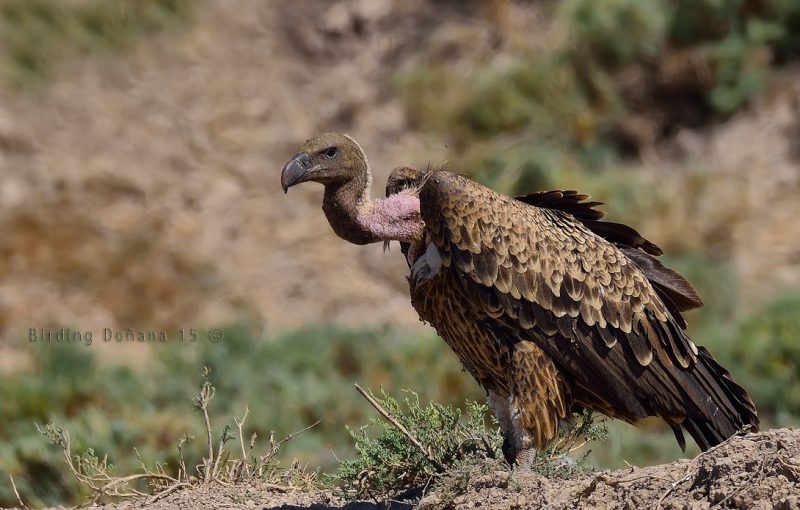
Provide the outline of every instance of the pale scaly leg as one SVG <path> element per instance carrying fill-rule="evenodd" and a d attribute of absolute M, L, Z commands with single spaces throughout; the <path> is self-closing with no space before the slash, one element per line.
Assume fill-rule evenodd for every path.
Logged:
<path fill-rule="evenodd" d="M 490 408 L 500 424 L 504 439 L 502 450 L 505 458 L 511 466 L 529 467 L 535 459 L 536 453 L 533 437 L 521 425 L 518 411 L 513 408 L 513 397 L 503 397 L 489 390 L 488 399 Z"/>

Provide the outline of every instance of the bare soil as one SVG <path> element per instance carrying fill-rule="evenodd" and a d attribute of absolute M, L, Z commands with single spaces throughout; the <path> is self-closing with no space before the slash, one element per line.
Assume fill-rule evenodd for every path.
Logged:
<path fill-rule="evenodd" d="M 500 471 L 471 479 L 464 493 L 444 500 L 435 490 L 424 496 L 418 506 L 397 502 L 345 502 L 329 492 L 281 492 L 265 486 L 240 486 L 226 487 L 214 484 L 174 493 L 163 500 L 144 506 L 133 504 L 132 507 L 156 510 L 211 509 L 245 510 L 256 509 L 346 509 L 350 510 L 418 508 L 428 510 L 492 508 L 498 510 L 527 509 L 625 509 L 706 510 L 711 508 L 800 510 L 800 429 L 776 429 L 770 431 L 732 438 L 727 442 L 694 458 L 668 464 L 621 470 L 584 473 L 568 479 L 548 478 L 533 473 Z M 122 506 L 112 506 L 89 507 L 95 510 L 113 510 Z"/>

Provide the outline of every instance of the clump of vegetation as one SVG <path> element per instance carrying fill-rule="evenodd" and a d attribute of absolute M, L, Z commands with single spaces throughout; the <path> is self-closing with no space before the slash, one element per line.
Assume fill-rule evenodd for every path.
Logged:
<path fill-rule="evenodd" d="M 146 504 L 151 504 L 173 492 L 200 484 L 211 483 L 229 484 L 262 481 L 277 489 L 284 490 L 309 490 L 317 487 L 315 472 L 309 472 L 295 460 L 288 468 L 282 468 L 276 458 L 281 446 L 299 433 L 293 434 L 280 441 L 275 441 L 274 435 L 270 435 L 266 452 L 260 455 L 256 451 L 257 433 L 246 440 L 244 425 L 250 411 L 246 408 L 242 418 L 234 418 L 236 431 L 226 424 L 218 437 L 214 438 L 214 430 L 209 414 L 209 405 L 216 395 L 216 391 L 205 370 L 201 390 L 194 399 L 195 408 L 202 414 L 205 431 L 207 453 L 193 469 L 188 469 L 184 454 L 184 446 L 195 438 L 186 435 L 177 442 L 178 464 L 171 467 L 167 463 L 156 461 L 153 466 L 148 465 L 134 447 L 134 452 L 140 468 L 139 473 L 119 475 L 116 467 L 108 461 L 108 456 L 98 457 L 93 448 L 87 448 L 80 452 L 73 451 L 69 431 L 52 423 L 36 428 L 50 443 L 60 449 L 70 472 L 80 484 L 91 492 L 91 503 L 95 504 L 102 499 L 117 499 L 136 498 Z M 237 441 L 237 446 L 232 448 L 226 445 L 233 440 Z"/>
<path fill-rule="evenodd" d="M 0 54 L 5 62 L 4 71 L 12 81 L 20 85 L 39 82 L 50 74 L 55 63 L 64 57 L 77 52 L 96 53 L 125 47 L 138 37 L 160 31 L 186 19 L 192 3 L 185 0 L 121 0 L 112 2 L 93 0 L 74 2 L 64 2 L 60 0 L 7 0 L 0 3 Z"/>
<path fill-rule="evenodd" d="M 377 501 L 389 498 L 419 498 L 429 489 L 435 489 L 440 498 L 453 498 L 464 491 L 475 477 L 497 471 L 508 471 L 510 467 L 503 459 L 502 448 L 503 438 L 496 422 L 487 423 L 487 406 L 468 401 L 466 411 L 432 402 L 422 406 L 418 394 L 409 391 L 402 404 L 384 392 L 377 396 L 358 387 L 359 391 L 381 415 L 381 419 L 372 419 L 369 425 L 351 433 L 355 443 L 356 458 L 341 461 L 338 471 L 330 480 L 340 482 L 343 494 L 349 499 L 372 499 Z M 546 476 L 567 476 L 586 468 L 585 459 L 587 454 L 575 462 L 559 462 L 566 456 L 591 441 L 602 440 L 606 434 L 605 426 L 588 412 L 576 417 L 575 425 L 565 426 L 551 446 L 539 452 L 529 468 Z M 377 434 L 370 434 L 370 429 L 377 429 Z"/>
<path fill-rule="evenodd" d="M 412 491 L 426 488 L 451 469 L 468 459 L 502 459 L 502 437 L 497 427 L 487 427 L 485 422 L 486 408 L 473 402 L 468 404 L 466 415 L 459 409 L 431 402 L 425 406 L 421 405 L 418 394 L 410 392 L 402 405 L 383 391 L 377 398 L 371 392 L 363 394 L 381 414 L 383 419 L 371 419 L 370 425 L 378 428 L 379 434 L 372 438 L 368 431 L 369 426 L 350 431 L 355 443 L 356 458 L 343 460 L 332 480 L 341 481 L 343 494 L 350 499 L 369 499 L 380 500 L 397 497 Z"/>

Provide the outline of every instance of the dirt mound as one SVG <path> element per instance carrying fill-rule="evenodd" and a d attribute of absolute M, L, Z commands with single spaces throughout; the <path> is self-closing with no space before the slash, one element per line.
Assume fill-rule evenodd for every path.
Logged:
<path fill-rule="evenodd" d="M 489 475 L 476 476 L 468 483 L 466 491 L 451 501 L 445 501 L 434 491 L 423 498 L 418 508 L 428 510 L 490 508 L 498 510 L 532 508 L 565 509 L 662 509 L 701 510 L 715 508 L 800 510 L 800 429 L 776 429 L 770 431 L 737 437 L 693 459 L 649 467 L 581 474 L 568 479 L 548 478 L 532 473 L 499 471 Z M 173 510 L 185 508 L 205 509 L 226 508 L 231 510 L 260 509 L 339 509 L 360 510 L 385 508 L 400 509 L 413 507 L 404 503 L 346 502 L 328 492 L 308 493 L 304 492 L 276 491 L 274 486 L 224 486 L 212 485 L 174 493 L 166 498 L 146 507 L 155 510 Z M 96 510 L 110 510 L 114 506 L 92 507 Z"/>
<path fill-rule="evenodd" d="M 531 474 L 516 473 L 512 476 L 501 475 L 472 481 L 466 493 L 456 498 L 452 505 L 456 508 L 470 508 L 487 507 L 495 509 L 532 508 L 567 509 L 655 508 L 696 510 L 716 508 L 758 509 L 763 508 L 800 509 L 800 431 L 795 429 L 777 429 L 766 432 L 738 437 L 691 460 L 682 460 L 669 464 L 588 474 L 567 480 L 554 480 Z M 446 508 L 433 494 L 420 506 L 427 509 Z"/>

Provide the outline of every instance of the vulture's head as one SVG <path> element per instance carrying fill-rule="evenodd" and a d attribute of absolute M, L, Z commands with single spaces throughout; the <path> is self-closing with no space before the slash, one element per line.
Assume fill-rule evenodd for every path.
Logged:
<path fill-rule="evenodd" d="M 331 227 L 338 236 L 354 244 L 365 244 L 383 241 L 413 242 L 423 238 L 424 224 L 421 218 L 419 199 L 416 194 L 404 192 L 413 176 L 409 174 L 396 174 L 396 191 L 383 199 L 372 201 L 369 196 L 369 188 L 371 181 L 369 166 L 364 152 L 356 141 L 347 135 L 339 133 L 324 133 L 305 142 L 298 153 L 291 158 L 282 169 L 281 185 L 285 193 L 290 186 L 309 181 L 319 182 L 325 186 L 322 208 Z"/>
<path fill-rule="evenodd" d="M 281 178 L 281 185 L 285 193 L 291 187 L 300 183 L 310 181 L 317 182 L 327 186 L 342 184 L 357 178 L 368 178 L 368 166 L 364 152 L 356 141 L 347 135 L 339 133 L 324 133 L 305 142 L 298 153 L 293 156 L 283 167 Z"/>

